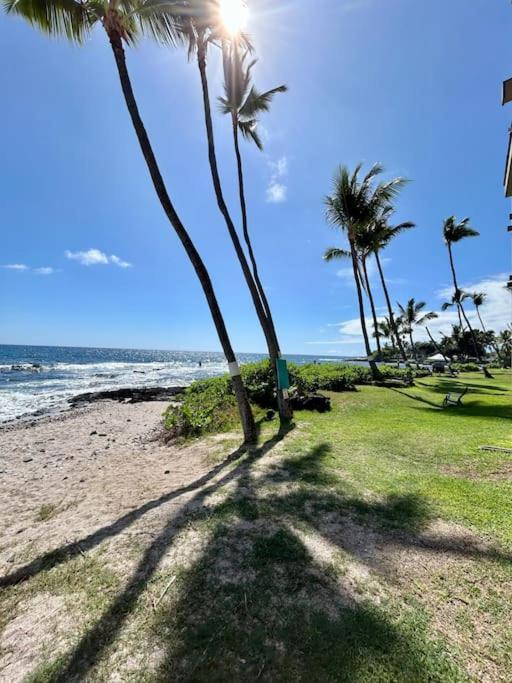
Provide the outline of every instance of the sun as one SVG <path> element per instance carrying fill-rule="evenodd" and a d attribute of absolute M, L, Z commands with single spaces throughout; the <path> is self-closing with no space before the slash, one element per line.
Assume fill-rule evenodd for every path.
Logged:
<path fill-rule="evenodd" d="M 232 35 L 234 35 L 244 30 L 247 24 L 248 18 L 248 8 L 243 0 L 220 0 L 220 15 L 223 23 L 228 32 Z"/>

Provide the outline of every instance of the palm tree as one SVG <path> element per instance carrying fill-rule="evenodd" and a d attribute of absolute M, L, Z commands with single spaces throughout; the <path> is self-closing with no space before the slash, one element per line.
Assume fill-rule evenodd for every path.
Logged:
<path fill-rule="evenodd" d="M 373 296 L 368 275 L 366 260 L 367 257 L 361 249 L 358 236 L 356 245 L 358 274 L 361 285 L 368 297 L 372 313 L 374 331 L 372 336 L 376 339 L 377 349 L 377 359 L 380 360 L 382 356 L 382 351 L 380 341 L 380 330 Z M 328 248 L 324 254 L 324 259 L 327 263 L 335 259 L 347 258 L 351 260 L 351 251 L 338 248 Z"/>
<path fill-rule="evenodd" d="M 464 328 L 459 303 L 462 298 L 463 298 L 464 294 L 461 289 L 458 292 L 453 294 L 450 300 L 451 301 L 443 302 L 441 308 L 443 312 L 455 306 L 457 311 L 459 322 L 459 326 L 462 330 Z"/>
<path fill-rule="evenodd" d="M 487 331 L 482 319 L 480 312 L 480 308 L 485 302 L 487 298 L 487 294 L 483 292 L 475 292 L 471 293 L 465 292 L 462 297 L 462 300 L 471 299 L 475 307 L 478 318 L 481 326 L 484 333 L 488 332 Z M 499 347 L 495 340 L 493 343 L 492 340 L 490 344 L 494 349 L 499 361 L 502 362 L 502 359 Z"/>
<path fill-rule="evenodd" d="M 471 299 L 475 307 L 477 315 L 483 331 L 486 332 L 486 329 L 480 314 L 480 308 L 485 302 L 488 296 L 483 292 L 475 292 L 471 293 L 465 293 L 462 298 L 463 300 L 467 298 Z"/>
<path fill-rule="evenodd" d="M 363 165 L 359 163 L 351 174 L 346 166 L 340 166 L 334 178 L 332 194 L 325 198 L 327 222 L 339 228 L 345 232 L 350 246 L 350 255 L 357 294 L 362 332 L 367 356 L 374 379 L 378 379 L 380 375 L 372 354 L 366 323 L 360 271 L 358 262 L 357 241 L 357 235 L 375 220 L 386 206 L 396 197 L 406 180 L 397 177 L 391 181 L 375 184 L 375 180 L 383 171 L 383 167 L 379 164 L 375 164 L 361 180 L 359 176 Z"/>
<path fill-rule="evenodd" d="M 382 357 L 382 351 L 380 341 L 380 334 L 375 303 L 368 272 L 367 261 L 373 250 L 373 230 L 374 222 L 362 229 L 356 233 L 356 243 L 359 259 L 361 266 L 362 281 L 363 287 L 367 295 L 370 305 L 373 321 L 374 334 L 373 335 L 376 340 L 377 350 L 377 357 L 380 361 Z"/>
<path fill-rule="evenodd" d="M 289 421 L 292 416 L 291 404 L 287 395 L 279 386 L 277 368 L 280 350 L 275 329 L 267 316 L 261 295 L 243 249 L 223 194 L 217 161 L 207 73 L 207 53 L 209 45 L 218 40 L 227 39 L 222 20 L 220 3 L 216 0 L 188 0 L 188 2 L 178 2 L 174 12 L 181 25 L 181 30 L 188 40 L 188 50 L 189 56 L 195 52 L 200 76 L 206 133 L 208 145 L 208 156 L 212 180 L 219 210 L 224 220 L 238 259 L 265 337 L 274 373 L 279 414 L 282 421 Z"/>
<path fill-rule="evenodd" d="M 465 218 L 457 222 L 456 216 L 450 216 L 443 222 L 443 238 L 448 249 L 450 265 L 454 287 L 454 298 L 459 311 L 466 324 L 471 336 L 474 349 L 477 360 L 481 363 L 482 360 L 474 331 L 465 312 L 462 301 L 463 294 L 458 285 L 454 263 L 452 248 L 453 244 L 457 243 L 466 238 L 479 236 L 479 232 L 473 229 L 469 224 L 469 218 Z M 482 366 L 485 377 L 492 377 L 485 367 L 486 366 Z"/>
<path fill-rule="evenodd" d="M 373 327 L 374 331 L 372 336 L 375 338 L 377 347 L 377 360 L 381 360 L 382 356 L 382 350 L 380 340 L 380 330 L 377 316 L 375 303 L 371 287 L 367 266 L 367 261 L 369 250 L 366 242 L 369 231 L 365 230 L 357 233 L 355 238 L 357 255 L 358 274 L 363 289 L 367 295 L 370 305 L 373 321 Z M 351 252 L 346 250 L 335 248 L 328 248 L 324 254 L 324 260 L 328 262 L 334 259 L 348 258 L 351 259 Z"/>
<path fill-rule="evenodd" d="M 504 367 L 510 367 L 512 363 L 512 328 L 510 328 L 502 331 L 498 336 L 498 341 L 500 345 L 500 353 L 502 353 L 504 358 L 505 359 L 501 361 L 504 363 Z"/>
<path fill-rule="evenodd" d="M 388 310 L 389 321 L 395 335 L 400 352 L 405 363 L 407 359 L 406 353 L 397 326 L 383 269 L 380 257 L 380 252 L 390 244 L 395 237 L 404 231 L 416 227 L 413 222 L 408 221 L 395 225 L 389 225 L 389 217 L 393 212 L 393 208 L 388 206 L 383 211 L 373 226 L 373 250 Z"/>
<path fill-rule="evenodd" d="M 178 215 L 166 188 L 134 95 L 127 67 L 124 45 L 133 45 L 141 34 L 148 34 L 173 46 L 180 40 L 179 27 L 170 14 L 164 10 L 169 3 L 157 0 L 3 0 L 4 9 L 9 13 L 20 15 L 46 33 L 52 35 L 63 35 L 80 45 L 97 25 L 103 26 L 112 49 L 126 105 L 143 155 L 157 195 L 165 214 L 180 240 L 202 286 L 224 353 L 229 365 L 235 394 L 246 441 L 254 441 L 256 437 L 256 428 L 233 349 L 208 271 L 186 229 Z"/>
<path fill-rule="evenodd" d="M 413 331 L 414 327 L 424 325 L 429 321 L 438 317 L 437 313 L 433 312 L 424 313 L 423 315 L 420 315 L 426 305 L 425 301 L 416 302 L 414 298 L 410 298 L 405 307 L 398 303 L 404 327 L 409 337 L 411 348 L 411 352 L 416 362 L 418 361 L 415 347 L 413 339 Z"/>
<path fill-rule="evenodd" d="M 377 326 L 379 334 L 385 339 L 389 339 L 393 350 L 396 354 L 396 346 L 394 333 L 390 322 L 389 318 L 385 317 L 379 321 L 378 320 Z"/>
<path fill-rule="evenodd" d="M 257 263 L 249 231 L 244 174 L 239 142 L 239 131 L 245 139 L 252 140 L 260 150 L 263 150 L 263 145 L 257 131 L 258 115 L 269 110 L 271 101 L 277 92 L 287 92 L 287 87 L 282 85 L 262 93 L 258 92 L 251 82 L 251 72 L 257 60 L 247 61 L 249 50 L 240 53 L 239 37 L 235 36 L 231 41 L 223 40 L 224 97 L 218 97 L 222 113 L 230 116 L 231 121 L 238 178 L 239 197 L 242 220 L 243 235 L 251 264 L 253 277 L 267 318 L 269 327 L 276 341 L 278 358 L 281 352 L 270 305 L 260 277 Z M 291 409 L 280 392 L 280 403 L 284 405 L 287 418 L 291 417 Z"/>

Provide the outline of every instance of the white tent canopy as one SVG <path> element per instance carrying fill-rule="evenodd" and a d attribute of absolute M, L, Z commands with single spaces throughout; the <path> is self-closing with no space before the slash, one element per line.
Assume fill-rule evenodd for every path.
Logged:
<path fill-rule="evenodd" d="M 442 354 L 438 353 L 428 358 L 427 357 L 427 362 L 446 362 L 446 360 L 444 356 Z"/>

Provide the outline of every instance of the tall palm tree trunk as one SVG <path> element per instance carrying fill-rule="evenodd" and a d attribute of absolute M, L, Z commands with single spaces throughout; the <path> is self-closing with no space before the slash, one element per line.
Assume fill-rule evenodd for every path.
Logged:
<path fill-rule="evenodd" d="M 372 352 L 366 325 L 364 305 L 361 283 L 359 277 L 359 272 L 355 247 L 353 243 L 353 240 L 349 234 L 350 248 L 354 279 L 355 280 L 360 316 L 360 320 L 366 353 L 373 379 L 377 381 L 380 377 L 380 373 L 376 364 L 372 357 Z"/>
<path fill-rule="evenodd" d="M 275 359 L 271 359 L 276 386 L 279 414 L 288 420 L 294 417 L 289 399 L 285 397 L 283 390 L 279 388 L 277 380 L 277 360 L 281 355 L 276 329 L 267 296 L 260 278 L 257 263 L 252 245 L 248 227 L 247 208 L 245 194 L 245 186 L 242 160 L 239 145 L 238 127 L 235 113 L 232 116 L 232 124 L 234 144 L 237 166 L 240 205 L 241 209 L 243 234 L 252 267 L 253 277 L 260 296 L 271 332 L 275 340 L 277 355 Z"/>
<path fill-rule="evenodd" d="M 247 208 L 245 194 L 245 185 L 243 171 L 243 167 L 239 144 L 238 126 L 237 124 L 236 115 L 232 115 L 232 125 L 234 144 L 237 166 L 240 205 L 241 209 L 243 233 L 251 264 L 254 278 L 257 287 L 270 325 L 275 328 L 271 311 L 265 291 L 260 278 L 256 260 L 248 228 Z"/>
<path fill-rule="evenodd" d="M 258 318 L 265 336 L 273 370 L 280 419 L 287 422 L 292 416 L 291 405 L 289 400 L 279 388 L 277 376 L 277 361 L 279 357 L 279 347 L 275 331 L 269 323 L 260 293 L 252 274 L 235 227 L 228 210 L 223 194 L 217 164 L 207 76 L 206 71 L 206 50 L 202 36 L 200 34 L 197 49 L 197 59 L 202 88 L 205 122 L 208 144 L 208 154 L 213 184 L 219 209 L 224 219 L 253 301 Z"/>
<path fill-rule="evenodd" d="M 448 249 L 450 265 L 455 292 L 455 300 L 458 314 L 459 322 L 462 331 L 464 331 L 464 327 L 462 319 L 462 305 L 460 301 L 460 296 L 461 292 L 458 286 L 452 251 L 450 242 L 448 244 Z M 475 346 L 475 351 L 479 354 Z"/>
<path fill-rule="evenodd" d="M 479 363 L 482 363 L 482 360 L 477 343 L 476 337 L 473 329 L 465 312 L 465 310 L 460 299 L 460 290 L 458 286 L 451 245 L 452 244 L 448 243 L 448 248 L 450 264 L 455 291 L 455 294 L 459 311 L 459 319 L 461 314 L 466 324 L 471 336 L 476 356 Z M 492 378 L 492 376 L 484 365 L 482 365 L 482 369 L 483 373 L 486 378 Z"/>
<path fill-rule="evenodd" d="M 476 308 L 477 315 L 481 326 L 484 333 L 486 332 L 486 329 L 479 311 L 479 306 L 474 307 Z"/>
<path fill-rule="evenodd" d="M 385 279 L 378 251 L 374 252 L 377 265 L 386 302 L 387 305 L 390 324 L 396 338 L 398 346 L 404 362 L 407 362 L 407 357 L 396 323 Z"/>
<path fill-rule="evenodd" d="M 378 357 L 380 361 L 382 358 L 382 352 L 380 340 L 380 335 L 379 331 L 377 318 L 375 305 L 373 295 L 371 289 L 370 282 L 367 270 L 366 257 L 362 257 L 362 262 L 364 278 L 366 286 L 366 289 L 370 303 L 372 313 L 373 323 L 375 332 L 375 336 L 378 352 Z"/>
<path fill-rule="evenodd" d="M 137 105 L 126 64 L 126 58 L 120 33 L 113 30 L 107 32 L 114 56 L 124 97 L 136 135 L 157 195 L 163 209 L 182 244 L 190 260 L 203 289 L 224 354 L 229 364 L 233 387 L 240 415 L 245 442 L 255 441 L 257 435 L 254 419 L 222 314 L 207 270 L 194 244 L 176 212 L 165 186 L 159 167 Z"/>
<path fill-rule="evenodd" d="M 416 353 L 415 345 L 414 345 L 412 333 L 412 329 L 410 329 L 409 332 L 409 336 L 411 348 L 411 353 L 413 357 L 417 364 L 418 361 Z"/>

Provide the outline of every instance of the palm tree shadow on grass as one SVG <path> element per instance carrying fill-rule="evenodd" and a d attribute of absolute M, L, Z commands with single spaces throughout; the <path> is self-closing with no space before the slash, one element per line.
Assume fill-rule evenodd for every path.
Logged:
<path fill-rule="evenodd" d="M 294 428 L 294 423 L 281 425 L 277 434 L 257 448 L 248 449 L 244 446 L 238 449 L 212 471 L 216 472 L 246 453 L 247 457 L 234 468 L 212 483 L 199 489 L 195 496 L 175 515 L 170 518 L 155 539 L 145 550 L 135 570 L 122 591 L 93 627 L 86 632 L 69 657 L 60 658 L 51 669 L 51 673 L 44 673 L 44 681 L 67 683 L 72 680 L 82 680 L 101 658 L 105 650 L 114 641 L 123 625 L 135 607 L 137 601 L 157 569 L 159 562 L 173 543 L 176 537 L 186 526 L 193 515 L 200 511 L 207 497 L 215 493 L 218 489 L 235 480 L 248 468 L 265 455 Z M 151 509 L 167 501 L 172 494 L 159 498 L 152 507 L 142 506 L 141 510 Z M 34 681 L 40 680 L 36 671 Z M 204 477 L 208 480 L 212 478 L 211 474 Z M 76 542 L 79 548 L 83 544 Z M 134 516 L 132 521 L 138 518 Z"/>
<path fill-rule="evenodd" d="M 434 551 L 459 553 L 466 556 L 495 558 L 481 549 L 424 539 L 419 535 L 430 519 L 430 509 L 419 496 L 391 496 L 383 501 L 367 501 L 352 493 L 350 487 L 338 478 L 339 486 L 328 488 L 329 476 L 324 463 L 330 452 L 329 444 L 319 444 L 308 453 L 285 460 L 262 476 L 253 477 L 252 466 L 282 438 L 280 434 L 252 452 L 239 466 L 196 494 L 181 515 L 172 517 L 147 549 L 123 590 L 70 654 L 53 663 L 51 681 L 82 680 L 88 676 L 115 640 L 178 533 L 189 523 L 207 521 L 212 533 L 200 559 L 189 569 L 172 568 L 179 578 L 152 618 L 149 635 L 160 641 L 165 653 L 160 669 L 147 680 L 326 680 L 349 681 L 366 680 L 427 681 L 458 680 L 457 673 L 438 647 L 428 639 L 426 622 L 391 619 L 381 607 L 355 599 L 351 591 L 311 555 L 296 529 L 307 527 L 356 560 L 369 564 L 364 540 L 384 531 L 383 537 L 405 546 L 423 545 Z M 363 534 L 363 543 L 354 544 L 339 524 L 325 524 L 327 519 L 342 521 L 357 519 Z M 218 505 L 205 507 L 205 499 L 226 483 L 236 483 L 234 490 Z"/>

